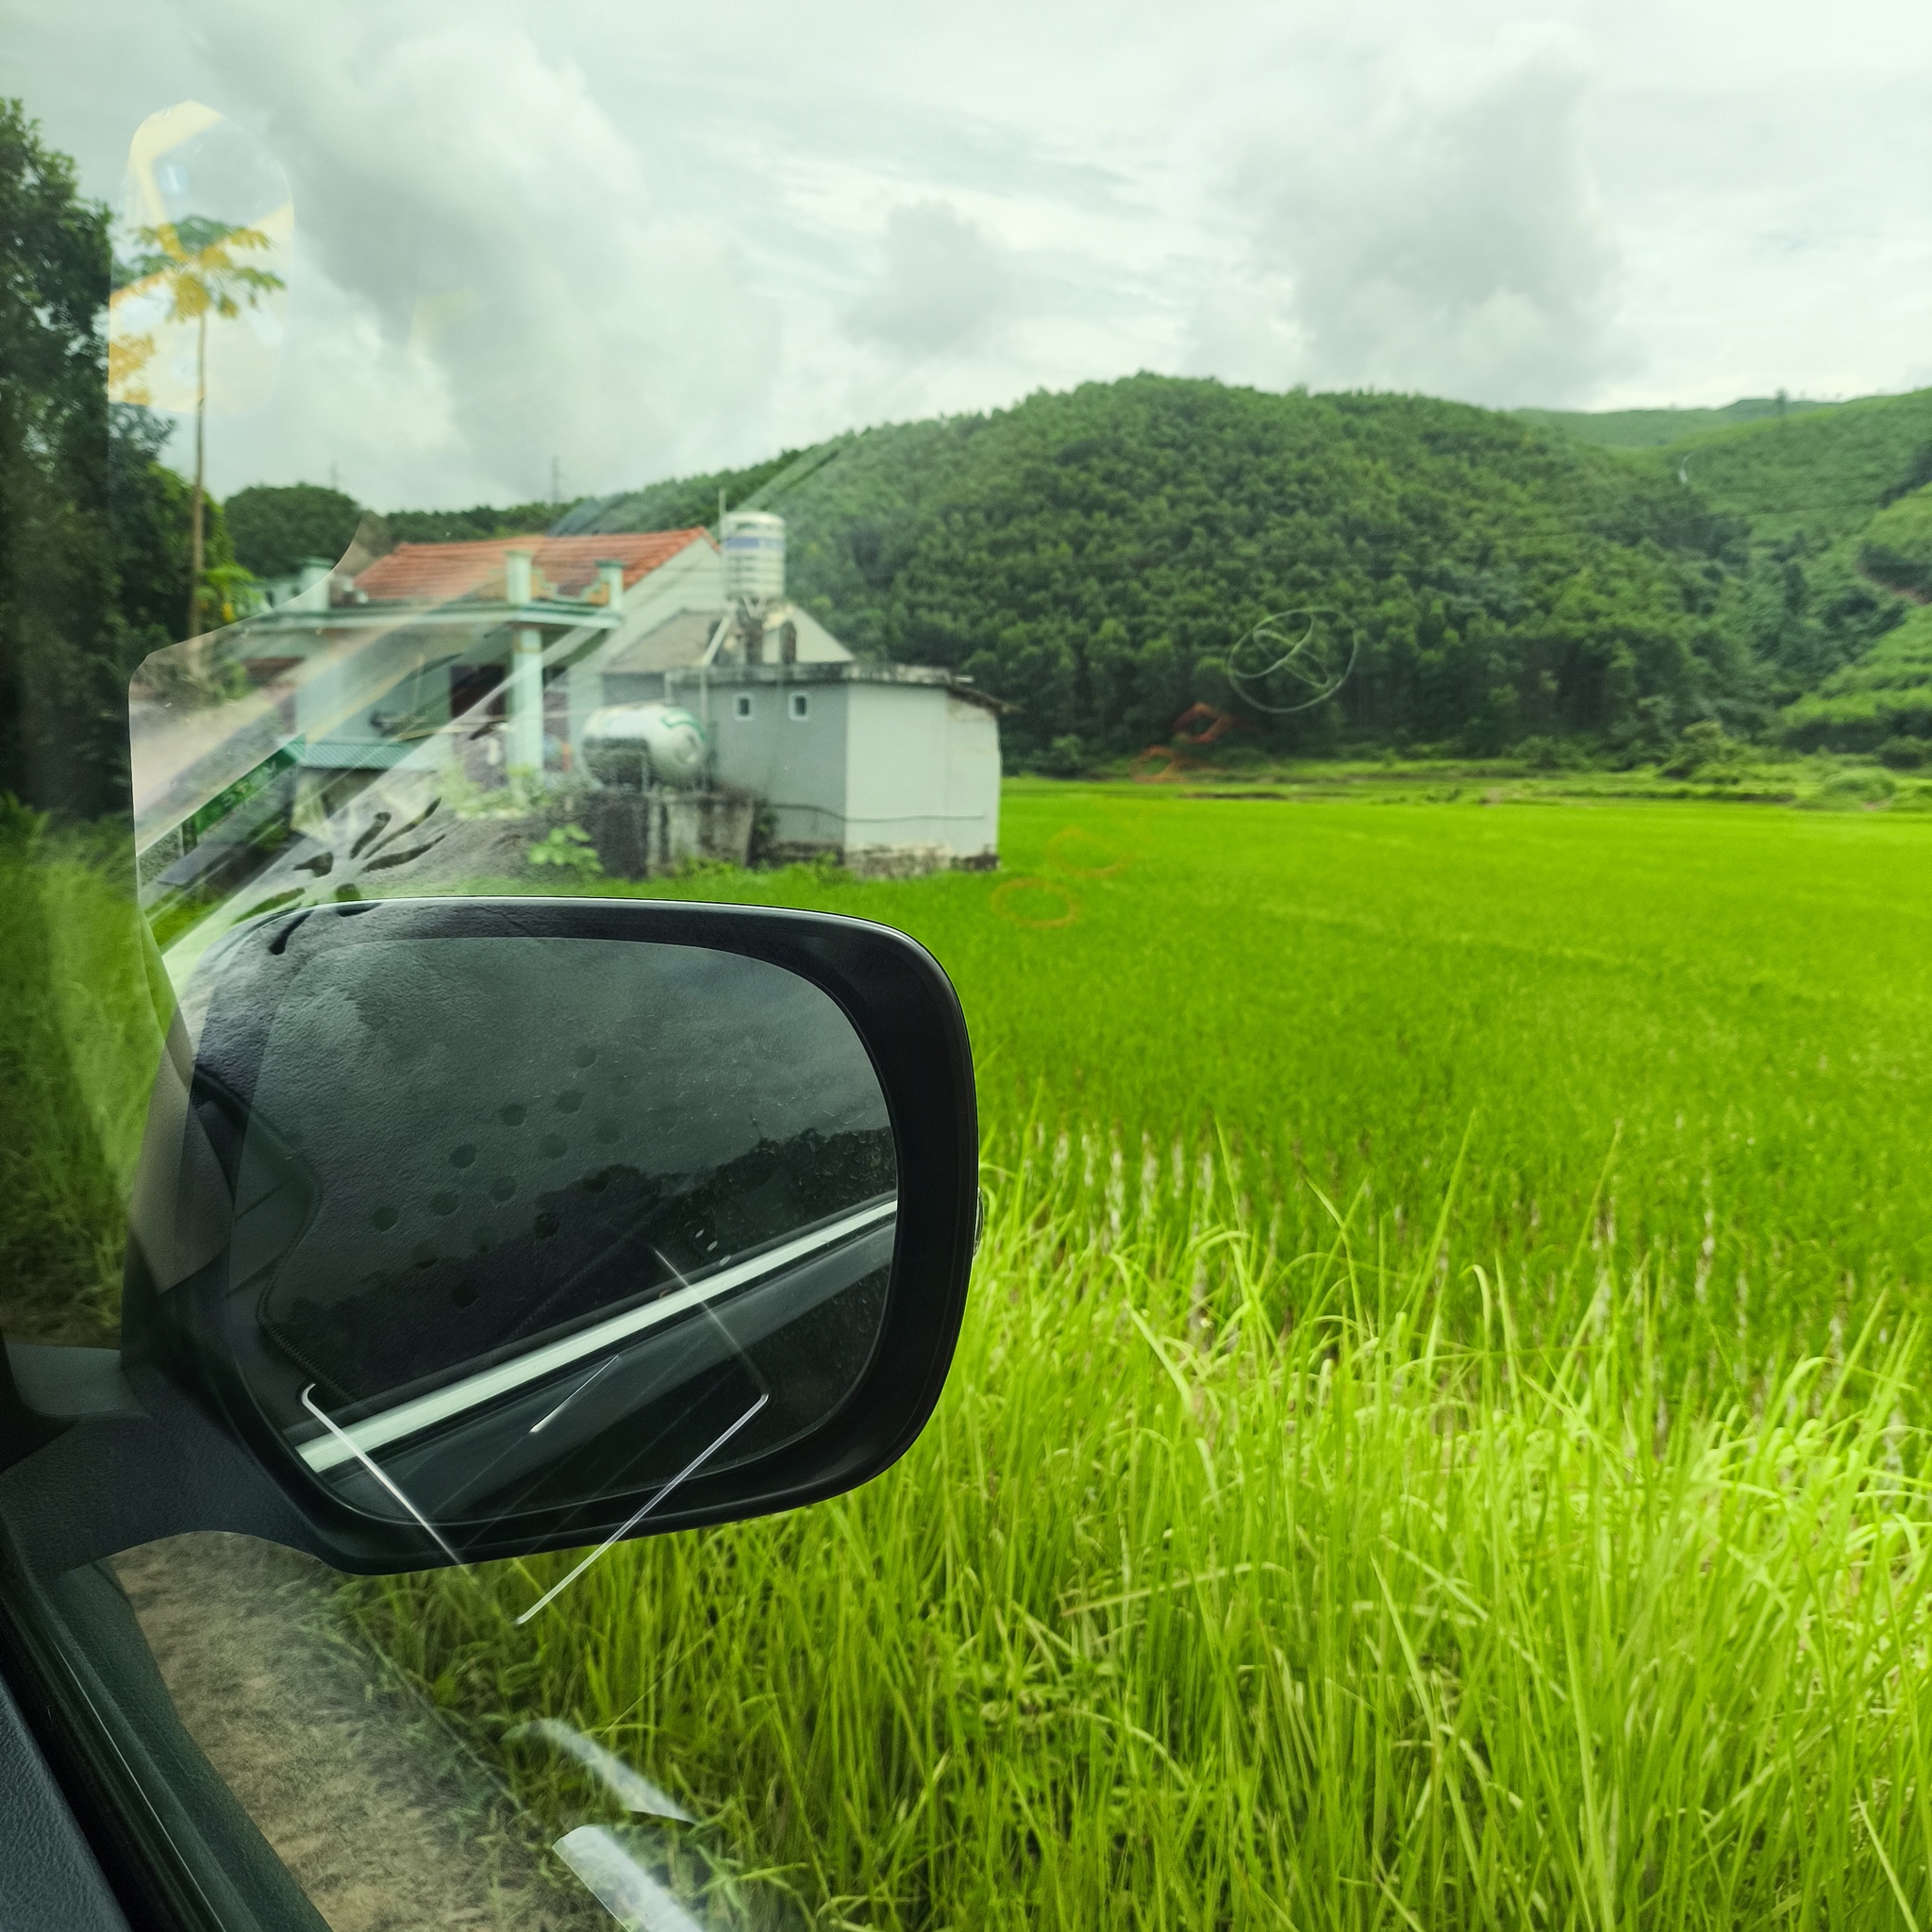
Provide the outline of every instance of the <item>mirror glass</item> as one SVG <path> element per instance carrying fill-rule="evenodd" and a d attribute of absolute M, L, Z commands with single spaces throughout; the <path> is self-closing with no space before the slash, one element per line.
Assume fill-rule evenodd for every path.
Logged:
<path fill-rule="evenodd" d="M 261 1411 L 322 1480 L 363 1512 L 415 1519 L 459 1557 L 467 1532 L 508 1516 L 638 1493 L 649 1509 L 679 1484 L 766 1454 L 826 1421 L 858 1383 L 880 1328 L 896 1226 L 896 1163 L 885 1099 L 862 1041 L 826 993 L 776 965 L 693 946 L 586 939 L 445 937 L 327 945 L 299 968 L 272 1019 L 243 1124 L 229 1264 L 217 1320 Z"/>

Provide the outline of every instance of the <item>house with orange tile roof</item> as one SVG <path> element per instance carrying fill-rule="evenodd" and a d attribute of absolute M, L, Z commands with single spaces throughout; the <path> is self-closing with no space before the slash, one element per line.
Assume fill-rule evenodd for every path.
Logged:
<path fill-rule="evenodd" d="M 231 872 L 256 888 L 336 855 L 349 823 L 418 823 L 440 811 L 442 827 L 421 847 L 447 863 L 492 823 L 541 816 L 545 792 L 584 791 L 575 807 L 591 824 L 631 810 L 610 791 L 614 767 L 638 768 L 621 744 L 669 704 L 697 725 L 706 752 L 701 774 L 667 776 L 647 766 L 634 812 L 728 819 L 748 835 L 758 800 L 770 857 L 826 856 L 863 871 L 894 873 L 994 862 L 998 838 L 1000 704 L 954 672 L 859 660 L 785 589 L 783 520 L 763 511 L 739 511 L 710 531 L 541 535 L 454 543 L 405 543 L 317 568 L 296 593 L 228 632 L 223 651 L 254 686 L 248 705 L 222 708 L 246 726 L 196 764 L 178 826 L 157 825 L 144 849 L 143 890 L 202 890 Z M 732 849 L 703 852 L 744 862 L 744 838 Z M 646 866 L 677 860 L 674 839 Z M 210 814 L 232 822 L 216 841 Z"/>
<path fill-rule="evenodd" d="M 246 664 L 257 680 L 287 689 L 301 768 L 297 788 L 310 808 L 325 811 L 383 772 L 454 734 L 487 737 L 497 766 L 534 774 L 569 770 L 581 716 L 599 701 L 596 682 L 575 674 L 602 647 L 634 645 L 690 608 L 715 611 L 725 601 L 720 553 L 708 531 L 692 528 L 664 532 L 529 536 L 449 543 L 402 543 L 373 558 L 351 557 L 333 571 L 318 566 L 296 594 L 248 621 Z"/>

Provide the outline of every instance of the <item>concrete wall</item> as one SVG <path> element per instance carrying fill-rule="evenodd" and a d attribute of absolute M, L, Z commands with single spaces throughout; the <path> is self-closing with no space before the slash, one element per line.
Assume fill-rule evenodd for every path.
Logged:
<path fill-rule="evenodd" d="M 997 853 L 1000 764 L 996 715 L 940 686 L 856 683 L 846 687 L 851 702 L 844 841 L 849 860 L 869 851 L 929 851 L 965 860 Z"/>
<path fill-rule="evenodd" d="M 997 852 L 1000 765 L 997 716 L 939 686 L 857 681 L 801 685 L 715 683 L 708 692 L 718 782 L 759 793 L 774 814 L 772 836 L 779 844 L 832 847 L 858 869 L 924 868 L 994 858 Z M 680 682 L 678 697 L 695 707 L 697 692 Z"/>
<path fill-rule="evenodd" d="M 856 688 L 829 683 L 804 687 L 766 684 L 756 686 L 713 685 L 708 690 L 709 732 L 716 750 L 716 775 L 721 784 L 758 792 L 774 814 L 773 839 L 782 844 L 808 844 L 842 848 L 845 843 L 847 741 L 849 701 Z M 697 692 L 681 681 L 676 695 L 695 709 Z M 794 698 L 805 699 L 805 716 L 795 715 Z"/>
<path fill-rule="evenodd" d="M 747 794 L 651 788 L 638 792 L 611 788 L 589 793 L 577 812 L 591 836 L 604 870 L 612 876 L 638 878 L 674 873 L 689 859 L 720 859 L 741 866 L 747 859 L 756 802 Z"/>

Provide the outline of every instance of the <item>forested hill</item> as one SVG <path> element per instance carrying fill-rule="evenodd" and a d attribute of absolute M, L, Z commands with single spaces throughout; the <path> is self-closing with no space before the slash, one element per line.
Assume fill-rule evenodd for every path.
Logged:
<path fill-rule="evenodd" d="M 1381 746 L 1498 753 L 1532 738 L 1572 738 L 1610 756 L 1647 757 L 1708 718 L 1739 736 L 1788 736 L 1799 721 L 1786 708 L 1861 661 L 1932 581 L 1920 487 L 1932 480 L 1932 392 L 1764 416 L 1715 411 L 1693 439 L 1668 448 L 1608 448 L 1543 420 L 1407 395 L 1277 393 L 1147 375 L 1030 398 L 1009 410 L 874 428 L 812 451 L 571 507 L 562 528 L 675 527 L 715 518 L 720 496 L 788 517 L 792 591 L 859 653 L 955 667 L 1018 706 L 1007 737 L 1017 760 L 1064 768 L 1165 741 L 1196 702 L 1228 712 L 1247 743 L 1285 751 Z M 1285 641 L 1314 631 L 1305 658 L 1268 674 L 1280 650 L 1250 636 L 1268 618 Z M 1824 735 L 1870 736 L 1838 718 Z M 1824 729 L 1815 709 L 1803 720 L 1808 742 Z"/>
<path fill-rule="evenodd" d="M 958 667 L 1024 708 L 1008 727 L 1021 756 L 1115 753 L 1162 740 L 1193 701 L 1227 708 L 1259 744 L 1312 750 L 1368 743 L 1501 751 L 1530 736 L 1579 736 L 1608 751 L 1643 752 L 1704 717 L 1744 734 L 1773 729 L 1781 706 L 1857 658 L 1905 612 L 1903 600 L 1842 558 L 1792 589 L 1789 557 L 1774 555 L 1670 458 L 1608 451 L 1513 415 L 1407 395 L 1272 394 L 1147 375 L 1030 399 L 1008 411 L 874 429 L 849 439 L 792 488 L 781 464 L 761 466 L 758 496 L 791 521 L 793 587 L 858 650 Z M 1332 661 L 1355 666 L 1331 701 L 1291 713 L 1308 692 L 1291 674 L 1232 681 L 1275 654 L 1241 641 L 1261 619 L 1302 607 L 1319 607 Z M 611 522 L 667 523 L 739 482 L 726 475 L 681 480 L 601 508 Z M 1806 430 L 1840 413 L 1823 409 L 1764 429 Z"/>
<path fill-rule="evenodd" d="M 1408 397 L 1275 395 L 1145 375 L 1030 401 L 997 415 L 870 433 L 794 491 L 798 584 L 859 648 L 958 666 L 1025 709 L 1012 724 L 1016 745 L 1042 749 L 1070 735 L 1094 750 L 1128 750 L 1160 740 L 1193 701 L 1230 709 L 1265 741 L 1315 750 L 1352 738 L 1501 749 L 1526 734 L 1641 730 L 1643 699 L 1659 696 L 1687 717 L 1716 709 L 1742 722 L 1757 694 L 1734 631 L 1724 621 L 1723 533 L 1687 491 L 1488 411 Z M 1329 664 L 1354 667 L 1332 701 L 1296 711 L 1312 691 L 1288 669 L 1257 679 L 1278 649 L 1241 642 L 1261 620 L 1305 608 L 1318 613 Z"/>

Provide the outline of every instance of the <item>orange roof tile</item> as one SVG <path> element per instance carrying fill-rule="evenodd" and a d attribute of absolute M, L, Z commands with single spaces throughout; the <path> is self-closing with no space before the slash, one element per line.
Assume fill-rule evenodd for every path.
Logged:
<path fill-rule="evenodd" d="M 363 570 L 354 582 L 372 601 L 441 603 L 468 598 L 499 602 L 504 596 L 505 553 L 517 548 L 534 553 L 533 591 L 536 597 L 585 598 L 597 589 L 599 561 L 621 560 L 626 589 L 696 541 L 712 541 L 702 527 L 664 532 L 575 536 L 530 536 L 446 543 L 402 543 Z"/>

